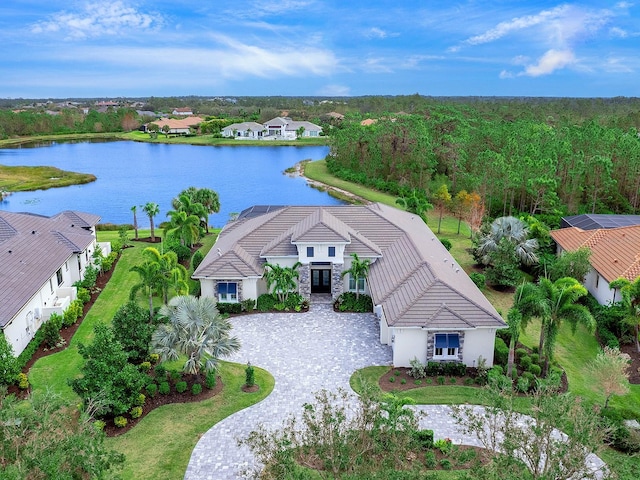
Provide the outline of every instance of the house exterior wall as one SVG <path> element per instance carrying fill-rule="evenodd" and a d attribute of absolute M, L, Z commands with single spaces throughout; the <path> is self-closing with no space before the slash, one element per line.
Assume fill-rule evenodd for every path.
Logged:
<path fill-rule="evenodd" d="M 609 284 L 595 269 L 591 268 L 585 278 L 584 285 L 591 294 L 595 297 L 599 304 L 604 305 L 608 305 L 620 300 L 620 294 L 616 295 L 617 291 L 609 288 Z"/>
<path fill-rule="evenodd" d="M 297 243 L 298 255 L 299 253 L 298 259 L 301 263 L 320 262 L 343 263 L 347 261 L 344 257 L 345 244 L 331 243 Z M 308 257 L 307 255 L 307 247 L 314 247 L 314 257 Z M 335 247 L 335 256 L 330 258 L 329 254 L 329 247 Z"/>
<path fill-rule="evenodd" d="M 396 367 L 410 367 L 410 363 L 415 357 L 424 364 L 427 359 L 427 348 L 428 332 L 420 328 L 405 328 L 391 327 L 390 331 L 392 338 L 393 364 Z"/>
<path fill-rule="evenodd" d="M 494 345 L 496 329 L 490 328 L 477 328 L 470 330 L 466 330 L 464 337 L 464 346 L 462 354 L 462 360 L 467 366 L 472 367 L 477 366 L 479 356 L 486 360 L 486 366 L 489 367 L 493 366 Z"/>

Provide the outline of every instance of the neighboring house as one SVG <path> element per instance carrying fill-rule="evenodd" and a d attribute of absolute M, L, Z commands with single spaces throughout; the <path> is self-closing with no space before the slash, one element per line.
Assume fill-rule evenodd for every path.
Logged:
<path fill-rule="evenodd" d="M 606 305 L 620 300 L 620 295 L 618 291 L 609 288 L 609 283 L 621 277 L 634 281 L 640 274 L 640 225 L 612 228 L 603 228 L 592 230 L 586 230 L 576 227 L 562 228 L 551 232 L 551 236 L 558 246 L 558 253 L 565 251 L 575 251 L 582 247 L 589 248 L 591 252 L 590 261 L 592 268 L 585 278 L 584 285 L 600 304 Z"/>
<path fill-rule="evenodd" d="M 154 123 L 160 127 L 160 133 L 164 133 L 163 128 L 166 124 L 169 128 L 168 134 L 177 135 L 186 135 L 190 133 L 192 128 L 197 128 L 198 125 L 204 121 L 204 119 L 200 117 L 190 117 L 182 119 L 175 119 L 163 118 L 150 123 Z M 147 123 L 144 131 L 147 132 L 149 123 Z"/>
<path fill-rule="evenodd" d="M 240 123 L 235 123 L 223 128 L 221 131 L 223 137 L 234 137 L 240 139 L 258 139 L 262 138 L 264 131 L 264 126 L 256 122 L 244 122 Z"/>
<path fill-rule="evenodd" d="M 15 213 L 0 211 L 0 326 L 16 357 L 22 352 L 37 331 L 53 312 L 62 313 L 76 297 L 75 282 L 83 279 L 86 267 L 93 262 L 92 256 L 97 246 L 95 229 L 100 217 L 91 214 L 73 211 L 65 211 L 51 217 L 47 217 L 25 213 Z M 110 253 L 110 242 L 98 244 L 105 256 Z"/>
<path fill-rule="evenodd" d="M 190 116 L 194 114 L 193 113 L 192 110 L 188 107 L 179 107 L 181 108 L 176 108 L 172 111 L 172 115 Z"/>
<path fill-rule="evenodd" d="M 322 131 L 322 127 L 307 121 L 294 121 L 287 117 L 277 117 L 264 123 L 264 127 L 267 132 L 264 137 L 266 139 L 285 139 L 290 140 L 298 138 L 299 133 L 302 138 L 319 137 Z"/>
<path fill-rule="evenodd" d="M 427 226 L 418 216 L 381 204 L 364 206 L 341 206 L 323 207 L 301 206 L 256 206 L 242 212 L 237 220 L 229 222 L 221 232 L 214 246 L 194 273 L 193 278 L 200 281 L 202 295 L 216 298 L 221 302 L 238 302 L 248 299 L 256 299 L 268 291 L 263 277 L 265 261 L 288 267 L 300 261 L 298 290 L 303 297 L 310 298 L 313 293 L 331 294 L 334 299 L 346 291 L 354 291 L 357 285 L 372 297 L 375 313 L 380 325 L 380 342 L 392 346 L 394 366 L 409 366 L 414 357 L 422 362 L 446 360 L 462 361 L 469 366 L 477 365 L 479 357 L 486 359 L 487 365 L 492 366 L 496 330 L 506 326 L 505 322 Z M 341 276 L 342 272 L 350 268 L 353 253 L 372 262 L 367 280 Z"/>
<path fill-rule="evenodd" d="M 583 230 L 605 229 L 622 227 L 627 226 L 640 225 L 640 215 L 627 215 L 605 214 L 582 214 L 580 215 L 570 216 L 562 218 L 560 228 L 575 227 L 581 228 Z"/>

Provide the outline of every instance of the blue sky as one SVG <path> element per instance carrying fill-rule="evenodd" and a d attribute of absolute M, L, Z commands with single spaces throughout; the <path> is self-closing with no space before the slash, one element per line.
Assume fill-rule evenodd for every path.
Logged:
<path fill-rule="evenodd" d="M 591 1 L 569 3 L 495 0 L 447 2 L 408 0 L 383 1 L 261 0 L 238 1 L 126 0 L 105 1 L 47 0 L 5 0 L 0 5 L 0 98 L 18 98 L 216 95 L 268 95 L 327 96 L 420 94 L 425 95 L 573 96 L 580 97 L 640 96 L 640 3 Z"/>

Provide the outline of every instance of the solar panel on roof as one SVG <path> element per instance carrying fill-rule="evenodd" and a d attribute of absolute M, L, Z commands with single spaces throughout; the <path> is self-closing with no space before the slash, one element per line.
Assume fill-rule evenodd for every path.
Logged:
<path fill-rule="evenodd" d="M 563 217 L 561 224 L 561 228 L 574 227 L 580 228 L 583 230 L 591 230 L 603 228 L 606 229 L 630 226 L 640 225 L 640 215 L 626 215 L 604 214 L 583 214 L 573 216 Z"/>

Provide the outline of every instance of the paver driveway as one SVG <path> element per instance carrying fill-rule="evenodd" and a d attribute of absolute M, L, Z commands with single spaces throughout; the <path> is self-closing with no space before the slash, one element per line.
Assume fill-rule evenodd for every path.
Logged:
<path fill-rule="evenodd" d="M 206 432 L 194 448 L 185 475 L 185 480 L 224 480 L 241 478 L 240 470 L 256 463 L 250 451 L 237 445 L 237 439 L 245 437 L 261 423 L 270 428 L 277 429 L 290 414 L 301 414 L 303 403 L 313 401 L 315 392 L 322 389 L 335 390 L 339 388 L 349 389 L 349 378 L 355 370 L 368 366 L 392 364 L 391 348 L 380 344 L 378 323 L 373 314 L 335 314 L 330 304 L 314 303 L 307 314 L 257 314 L 232 318 L 233 334 L 241 340 L 241 350 L 229 360 L 241 363 L 250 362 L 269 371 L 275 378 L 275 389 L 266 399 L 219 422 Z M 451 416 L 451 411 L 447 405 L 421 405 L 414 408 L 428 414 L 421 422 L 421 427 L 433 429 L 435 438 L 451 438 L 455 444 L 480 445 L 476 438 L 462 435 Z M 595 470 L 600 470 L 604 463 L 594 455 L 590 455 L 589 464 Z"/>

